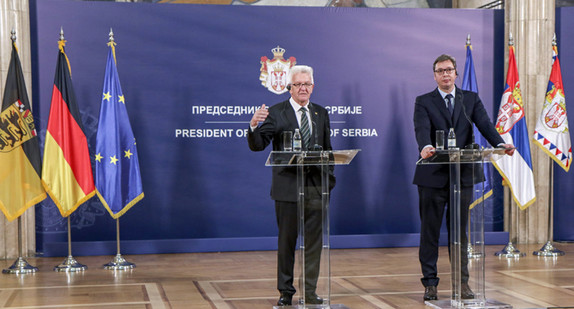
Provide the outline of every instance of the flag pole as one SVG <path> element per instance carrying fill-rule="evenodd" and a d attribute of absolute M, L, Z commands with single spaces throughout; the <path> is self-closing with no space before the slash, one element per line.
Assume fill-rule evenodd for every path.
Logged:
<path fill-rule="evenodd" d="M 533 255 L 547 257 L 553 257 L 565 255 L 566 253 L 554 247 L 552 243 L 553 237 L 553 189 L 553 182 L 554 166 L 552 158 L 549 161 L 550 166 L 549 167 L 550 174 L 549 181 L 549 192 L 548 231 L 548 240 L 544 246 L 539 250 L 533 252 Z M 554 32 L 552 43 L 553 49 L 556 48 L 557 42 L 556 35 Z"/>
<path fill-rule="evenodd" d="M 75 259 L 72 255 L 71 240 L 71 233 L 70 214 L 67 218 L 68 236 L 68 255 L 66 259 L 60 264 L 54 267 L 54 271 L 61 272 L 75 272 L 87 270 L 87 266 L 79 263 Z"/>
<path fill-rule="evenodd" d="M 495 253 L 495 256 L 503 257 L 508 258 L 520 258 L 521 256 L 525 256 L 525 254 L 520 252 L 519 250 L 515 248 L 512 242 L 513 237 L 512 228 L 512 214 L 515 213 L 516 221 L 516 231 L 518 231 L 518 227 L 519 223 L 518 218 L 518 211 L 513 212 L 512 193 L 509 188 L 510 184 L 510 180 L 504 177 L 503 175 L 504 181 L 508 183 L 508 186 L 504 189 L 506 201 L 506 205 L 508 205 L 508 209 L 509 213 L 508 217 L 510 221 L 509 228 L 510 228 L 509 235 L 509 242 L 502 250 Z M 509 32 L 508 47 L 509 45 L 509 67 L 507 73 L 507 84 L 508 82 L 508 76 L 511 72 L 510 63 L 510 54 L 514 45 L 514 40 L 511 32 Z M 514 58 L 511 60 L 514 61 Z"/>
<path fill-rule="evenodd" d="M 127 261 L 121 256 L 120 249 L 120 226 L 119 215 L 116 219 L 116 232 L 117 252 L 116 256 L 108 263 L 103 265 L 104 269 L 115 270 L 123 270 L 135 268 L 135 264 Z M 115 50 L 114 46 L 116 45 L 114 38 L 113 28 L 110 28 L 108 46 L 110 46 L 111 52 L 113 56 L 113 62 L 115 67 L 116 62 L 115 57 Z M 98 192 L 98 195 L 103 202 L 104 206 L 109 207 L 109 205 L 105 202 L 105 198 Z M 99 140 L 99 135 L 97 138 L 97 147 L 99 147 Z M 108 73 L 106 69 L 106 77 Z M 97 169 L 96 173 L 100 172 Z M 99 127 L 98 129 L 98 135 L 99 133 Z M 100 113 L 100 118 L 102 115 Z M 112 212 L 109 213 L 112 214 Z"/>
<path fill-rule="evenodd" d="M 553 160 L 551 159 L 548 161 L 550 162 L 549 193 L 549 200 L 548 223 L 548 240 L 539 251 L 533 251 L 533 255 L 545 257 L 554 257 L 561 256 L 565 255 L 565 252 L 558 249 L 554 247 L 552 243 L 553 237 L 553 219 L 552 221 L 553 215 L 553 176 L 554 172 L 553 171 L 554 167 Z"/>
<path fill-rule="evenodd" d="M 129 262 L 122 257 L 120 251 L 120 233 L 119 218 L 117 218 L 116 221 L 116 230 L 117 252 L 116 256 L 112 259 L 112 261 L 108 263 L 103 265 L 104 269 L 115 270 L 121 270 L 132 269 L 136 267 L 137 266 L 133 263 Z"/>
<path fill-rule="evenodd" d="M 513 208 L 511 195 L 510 191 L 508 195 L 509 215 L 510 221 L 509 242 L 502 250 L 495 253 L 495 256 L 506 258 L 511 258 L 518 259 L 525 256 L 526 254 L 521 252 L 516 248 L 512 242 L 512 240 L 516 235 L 513 236 L 512 230 L 512 215 L 514 212 L 516 225 L 516 230 L 518 230 L 518 212 L 516 209 L 513 213 L 512 208 Z M 505 190 L 507 192 L 510 190 L 506 187 Z"/>
<path fill-rule="evenodd" d="M 38 271 L 38 268 L 31 265 L 22 257 L 23 248 L 22 239 L 22 228 L 21 215 L 18 218 L 18 230 L 17 234 L 18 244 L 18 257 L 14 263 L 7 269 L 3 269 L 2 273 L 7 274 L 16 274 L 33 273 Z M 15 29 L 13 28 L 11 31 L 11 39 L 13 44 L 15 44 L 17 38 Z"/>
<path fill-rule="evenodd" d="M 7 274 L 19 274 L 34 273 L 38 271 L 38 268 L 31 265 L 22 257 L 22 246 L 23 248 L 22 240 L 21 230 L 22 231 L 21 215 L 18 219 L 18 249 L 19 253 L 18 257 L 14 263 L 7 269 L 3 269 L 2 273 Z M 13 31 L 14 34 L 14 30 Z"/>

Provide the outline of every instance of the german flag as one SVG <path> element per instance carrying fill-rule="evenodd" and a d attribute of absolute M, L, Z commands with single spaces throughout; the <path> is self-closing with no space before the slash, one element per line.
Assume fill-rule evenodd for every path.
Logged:
<path fill-rule="evenodd" d="M 45 142 L 42 173 L 42 182 L 46 190 L 59 209 L 63 217 L 67 217 L 81 205 L 95 194 L 95 188 L 88 147 L 87 139 L 83 131 L 78 107 L 72 84 L 69 62 L 64 50 L 65 42 L 62 38 L 59 42 L 59 51 Z"/>
<path fill-rule="evenodd" d="M 0 207 L 9 221 L 16 219 L 30 207 L 46 198 L 46 194 L 41 182 L 41 159 L 38 138 L 36 132 L 23 74 L 14 38 L 13 37 L 12 52 L 5 87 L 0 117 Z"/>

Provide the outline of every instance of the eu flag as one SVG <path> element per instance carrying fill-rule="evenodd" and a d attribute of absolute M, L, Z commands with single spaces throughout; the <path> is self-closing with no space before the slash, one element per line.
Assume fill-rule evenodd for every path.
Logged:
<path fill-rule="evenodd" d="M 121 87 L 117 70 L 115 56 L 115 43 L 112 38 L 109 43 L 109 50 L 106 67 L 96 143 L 96 183 L 97 193 L 102 203 L 114 219 L 118 218 L 144 197 L 141 180 L 136 142 L 129 120 L 124 96 Z"/>
<path fill-rule="evenodd" d="M 468 36 L 466 47 L 466 59 L 462 85 L 461 89 L 478 93 L 478 86 L 473 62 L 472 51 L 472 46 L 470 43 L 470 35 Z M 485 179 L 484 183 L 476 184 L 474 190 L 473 197 L 473 201 L 469 208 L 473 208 L 477 204 L 483 201 L 492 195 L 491 170 L 488 163 L 483 163 L 483 170 L 485 175 Z M 488 147 L 488 143 L 486 140 L 473 124 L 474 138 L 474 143 L 478 144 L 480 148 L 484 148 Z"/>

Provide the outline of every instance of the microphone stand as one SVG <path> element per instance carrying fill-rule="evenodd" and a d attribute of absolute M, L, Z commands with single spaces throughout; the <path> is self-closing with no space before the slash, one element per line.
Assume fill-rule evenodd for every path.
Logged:
<path fill-rule="evenodd" d="M 312 121 L 314 137 L 315 141 L 313 148 L 314 151 L 319 151 L 323 150 L 321 145 L 319 145 L 318 136 L 318 134 L 317 125 L 315 121 Z"/>
<path fill-rule="evenodd" d="M 482 252 L 476 252 L 474 248 L 472 240 L 471 224 L 471 220 L 472 214 L 471 216 L 472 209 L 469 210 L 468 218 L 465 219 L 468 221 L 467 227 L 468 225 L 467 249 L 467 254 L 468 258 L 477 258 L 482 257 Z M 479 145 L 475 141 L 474 127 L 473 123 L 467 113 L 466 108 L 464 104 L 464 94 L 461 89 L 460 98 L 460 102 L 462 109 L 464 115 L 471 127 L 472 139 L 472 143 L 466 146 L 465 145 L 465 149 L 470 149 L 479 150 Z M 473 173 L 472 178 L 474 183 L 474 174 L 475 168 L 472 169 Z M 473 187 L 473 199 L 474 197 L 474 185 Z M 482 191 L 483 195 L 484 195 L 484 190 Z M 484 203 L 484 199 L 483 201 L 480 203 Z"/>

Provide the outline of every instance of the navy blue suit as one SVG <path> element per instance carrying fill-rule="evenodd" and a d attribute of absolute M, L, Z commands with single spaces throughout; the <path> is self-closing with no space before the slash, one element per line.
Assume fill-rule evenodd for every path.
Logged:
<path fill-rule="evenodd" d="M 435 136 L 436 130 L 443 130 L 446 136 L 450 128 L 454 128 L 457 148 L 462 148 L 473 143 L 472 122 L 491 145 L 495 146 L 504 143 L 490 119 L 477 93 L 456 89 L 454 109 L 452 118 L 447 108 L 445 101 L 437 89 L 416 98 L 414 112 L 414 125 L 419 154 L 426 145 L 436 145 Z M 419 255 L 423 276 L 421 280 L 424 286 L 437 286 L 439 281 L 436 264 L 438 257 L 438 243 L 445 205 L 449 206 L 450 195 L 449 190 L 449 165 L 431 164 L 433 165 L 417 165 L 415 172 L 413 183 L 418 186 L 419 196 L 419 207 L 421 222 L 421 233 Z M 472 199 L 472 184 L 484 181 L 484 173 L 475 171 L 473 180 L 472 166 L 464 163 L 461 167 L 461 184 L 462 188 L 461 201 L 461 243 L 462 249 L 461 256 L 462 272 L 461 277 L 463 282 L 468 282 L 466 225 L 468 220 L 468 207 Z M 450 220 L 449 212 L 447 209 L 447 220 Z"/>
<path fill-rule="evenodd" d="M 293 274 L 295 249 L 298 235 L 297 190 L 297 167 L 273 167 L 272 176 L 271 197 L 275 202 L 277 223 L 279 228 L 278 243 L 277 288 L 282 293 L 294 294 L 296 291 L 293 285 Z M 318 168 L 309 167 L 306 172 L 305 209 L 305 256 L 306 275 L 305 294 L 315 293 L 319 272 L 322 243 L 321 174 Z M 252 151 L 262 151 L 272 142 L 274 151 L 283 151 L 282 132 L 287 131 L 293 131 L 299 127 L 294 109 L 288 100 L 274 105 L 269 108 L 269 114 L 264 122 L 253 131 L 249 130 L 247 138 L 249 146 Z M 308 106 L 313 127 L 310 139 L 310 146 L 319 145 L 324 150 L 332 150 L 330 139 L 330 124 L 327 109 L 311 102 Z M 335 184 L 335 179 L 331 171 L 329 184 L 332 189 Z"/>

